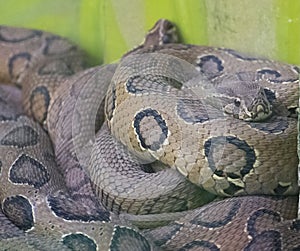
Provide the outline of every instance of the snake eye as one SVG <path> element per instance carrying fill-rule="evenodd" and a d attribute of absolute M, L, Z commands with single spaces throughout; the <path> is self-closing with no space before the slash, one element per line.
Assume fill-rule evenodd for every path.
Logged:
<path fill-rule="evenodd" d="M 171 43 L 172 42 L 172 38 L 170 34 L 164 34 L 162 38 L 163 45 L 164 44 Z"/>
<path fill-rule="evenodd" d="M 240 100 L 241 99 L 236 98 L 234 101 L 234 105 L 237 107 L 239 107 L 241 103 Z"/>

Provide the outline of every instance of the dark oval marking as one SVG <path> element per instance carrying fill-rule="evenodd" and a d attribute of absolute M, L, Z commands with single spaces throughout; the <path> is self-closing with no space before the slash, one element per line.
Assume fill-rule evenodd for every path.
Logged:
<path fill-rule="evenodd" d="M 176 108 L 178 116 L 182 119 L 188 123 L 196 124 L 197 123 L 202 123 L 209 120 L 209 116 L 206 109 L 204 104 L 199 100 L 181 99 L 179 99 L 177 103 L 177 107 Z"/>
<path fill-rule="evenodd" d="M 39 75 L 44 75 L 66 76 L 70 76 L 74 74 L 75 73 L 70 64 L 71 63 L 67 61 L 63 61 L 65 60 L 60 58 L 59 59 L 53 60 L 49 62 L 47 62 L 39 67 L 38 72 Z"/>
<path fill-rule="evenodd" d="M 146 74 L 148 75 L 138 75 L 130 77 L 126 82 L 126 88 L 127 92 L 134 94 L 151 93 L 164 93 L 168 92 L 172 89 L 175 89 L 180 90 L 182 87 L 182 83 L 178 81 L 177 80 L 166 76 L 150 74 Z"/>
<path fill-rule="evenodd" d="M 102 210 L 97 208 L 97 212 L 93 212 L 93 214 L 82 214 L 82 209 L 78 209 L 76 206 L 77 204 L 80 208 L 81 207 L 80 203 L 64 194 L 60 194 L 56 196 L 49 195 L 47 198 L 48 204 L 51 209 L 55 215 L 66 220 L 70 220 L 87 222 L 94 221 L 102 221 L 109 222 L 110 220 L 110 213 L 107 211 Z"/>
<path fill-rule="evenodd" d="M 9 60 L 8 65 L 9 75 L 12 77 L 14 77 L 14 72 L 13 74 L 14 69 L 14 65 L 17 60 L 22 59 L 26 60 L 28 63 L 31 59 L 31 55 L 27 52 L 20 52 L 22 53 L 14 54 Z M 16 75 L 15 77 L 17 77 Z"/>
<path fill-rule="evenodd" d="M 134 120 L 134 126 L 136 133 L 143 148 L 148 149 L 155 151 L 159 149 L 164 142 L 168 135 L 168 128 L 165 121 L 157 111 L 153 109 L 148 108 L 148 109 L 143 110 L 136 114 Z M 150 117 L 154 119 L 156 123 L 159 127 L 161 131 L 159 136 L 159 140 L 157 141 L 152 141 L 151 144 L 147 144 L 145 140 L 152 140 L 147 138 L 145 138 L 142 133 L 140 128 L 142 120 L 147 117 Z M 154 133 L 157 135 L 157 132 Z"/>
<path fill-rule="evenodd" d="M 174 222 L 175 223 L 171 223 L 166 226 L 160 228 L 162 233 L 165 233 L 163 234 L 159 234 L 160 239 L 159 237 L 158 239 L 157 236 L 155 238 L 151 238 L 154 239 L 155 246 L 156 245 L 160 247 L 167 243 L 178 231 L 182 228 L 183 224 L 181 224 Z"/>
<path fill-rule="evenodd" d="M 206 75 L 213 77 L 213 76 L 217 75 L 224 70 L 224 67 L 221 60 L 219 58 L 214 55 L 208 55 L 206 56 L 200 57 L 198 60 L 197 65 L 200 69 L 200 71 Z"/>
<path fill-rule="evenodd" d="M 120 251 L 123 250 L 130 250 L 130 247 L 135 247 L 135 250 L 146 251 L 150 251 L 151 247 L 149 243 L 146 238 L 139 233 L 132 229 L 127 227 L 115 226 L 113 234 L 110 245 L 110 250 Z"/>
<path fill-rule="evenodd" d="M 274 230 L 270 230 L 268 231 L 264 231 L 251 240 L 251 242 L 245 247 L 244 251 L 248 251 L 267 250 L 278 251 L 282 251 L 282 249 L 281 236 L 279 232 Z"/>
<path fill-rule="evenodd" d="M 37 121 L 41 123 L 46 120 L 48 113 L 48 109 L 50 102 L 51 99 L 50 96 L 48 89 L 44 86 L 39 86 L 35 88 L 31 93 L 29 101 L 30 103 L 30 111 L 33 116 L 35 119 Z M 43 101 L 41 104 L 41 100 Z"/>
<path fill-rule="evenodd" d="M 39 162 L 36 160 L 27 155 L 23 154 L 13 163 L 13 164 L 10 169 L 9 174 L 9 178 L 13 183 L 18 184 L 27 184 L 32 186 L 35 188 L 40 188 L 46 184 L 50 179 L 50 175 L 46 168 Z"/>
<path fill-rule="evenodd" d="M 197 240 L 190 242 L 186 244 L 177 251 L 197 250 L 195 248 L 199 247 L 202 251 L 203 248 L 205 248 L 205 250 L 215 251 L 219 251 L 220 249 L 213 243 L 208 241 L 202 240 Z"/>
<path fill-rule="evenodd" d="M 291 82 L 297 81 L 298 79 L 297 73 L 296 75 L 295 73 L 295 78 L 287 79 L 282 78 L 282 74 L 279 72 L 275 70 L 271 69 L 259 69 L 261 70 L 257 70 L 256 75 L 257 75 L 257 79 L 265 79 L 273 83 Z"/>
<path fill-rule="evenodd" d="M 21 229 L 25 231 L 30 229 L 34 226 L 33 213 L 33 209 L 30 203 L 26 198 L 22 196 L 17 195 L 15 196 L 9 197 L 4 200 L 2 207 L 4 214 L 17 226 Z"/>
<path fill-rule="evenodd" d="M 97 250 L 97 246 L 95 242 L 92 239 L 85 235 L 80 233 L 78 234 L 71 234 L 64 236 L 62 241 L 65 246 L 66 246 L 73 251 L 82 251 L 80 250 L 89 251 L 95 251 Z"/>
<path fill-rule="evenodd" d="M 288 128 L 289 124 L 287 118 L 283 117 L 273 117 L 269 119 L 268 122 L 247 122 L 251 127 L 265 132 L 272 133 L 282 133 Z"/>
<path fill-rule="evenodd" d="M 0 142 L 1 145 L 18 147 L 19 148 L 27 147 L 36 145 L 38 142 L 39 138 L 38 134 L 32 127 L 26 125 L 19 127 L 15 128 L 6 135 L 4 136 Z"/>
<path fill-rule="evenodd" d="M 262 208 L 264 209 L 259 209 L 254 212 L 249 218 L 247 222 L 247 230 L 248 232 L 251 236 L 256 238 L 256 236 L 260 234 L 258 232 L 256 229 L 256 222 L 258 218 L 262 218 L 265 216 L 269 217 L 270 216 L 274 217 L 272 221 L 278 222 L 282 221 L 281 220 L 280 214 L 274 211 L 268 209 Z M 274 225 L 274 222 L 273 223 Z"/>
<path fill-rule="evenodd" d="M 137 93 L 143 93 L 143 90 L 139 88 L 137 88 L 135 81 L 136 79 L 140 79 L 140 76 L 133 76 L 129 78 L 126 83 L 126 90 L 130 93 L 136 94 Z"/>
<path fill-rule="evenodd" d="M 2 26 L 0 29 L 0 40 L 4 42 L 15 43 L 23 42 L 24 41 L 29 40 L 35 37 L 39 37 L 42 36 L 43 32 L 42 31 L 34 30 L 24 29 L 19 29 L 19 31 L 21 30 L 24 32 L 25 30 L 27 34 L 25 36 L 17 38 L 9 38 L 4 35 L 6 34 L 3 34 L 3 28 L 5 31 L 6 27 Z M 22 34 L 22 32 L 21 32 L 14 31 L 13 33 L 14 35 L 18 34 Z"/>
<path fill-rule="evenodd" d="M 218 137 L 214 137 L 207 140 L 204 145 L 205 155 L 208 160 L 209 166 L 213 172 L 217 175 L 222 176 L 228 176 L 227 174 L 225 175 L 225 173 L 221 170 L 217 170 L 213 157 L 214 149 L 219 146 L 221 145 L 232 144 L 236 146 L 239 149 L 245 152 L 246 157 L 245 155 L 246 162 L 245 166 L 241 168 L 240 173 L 242 177 L 249 173 L 253 166 L 256 160 L 256 156 L 253 148 L 252 148 L 248 145 L 246 141 L 238 139 L 237 137 L 229 136 L 216 136 Z"/>
<path fill-rule="evenodd" d="M 239 209 L 241 204 L 238 200 L 236 201 L 232 200 L 234 201 L 230 201 L 230 203 L 227 201 L 220 202 L 218 205 L 224 205 L 223 207 L 227 206 L 227 204 L 230 208 L 225 216 L 224 211 L 222 215 L 219 211 L 221 207 L 219 206 L 216 207 L 208 206 L 203 210 L 195 217 L 190 222 L 193 224 L 202 226 L 208 228 L 216 228 L 224 226 L 233 220 L 233 219 L 236 215 Z M 212 220 L 210 218 L 211 214 L 212 215 L 220 215 L 218 216 L 222 219 Z M 209 219 L 205 220 L 205 218 L 206 217 Z"/>
<path fill-rule="evenodd" d="M 281 77 L 281 75 L 278 71 L 270 69 L 262 69 L 257 71 L 257 75 L 258 79 L 265 79 L 272 80 L 276 80 L 276 79 Z"/>
<path fill-rule="evenodd" d="M 59 55 L 63 53 L 66 53 L 71 51 L 75 51 L 77 47 L 76 46 L 71 44 L 65 39 L 59 36 L 53 35 L 55 36 L 47 37 L 46 40 L 46 45 L 43 50 L 43 54 L 46 55 Z M 58 41 L 62 43 L 66 43 L 64 44 L 67 45 L 67 48 L 62 51 L 61 50 L 57 51 L 51 51 L 53 44 Z M 63 44 L 58 47 L 59 48 L 63 48 L 64 46 Z"/>

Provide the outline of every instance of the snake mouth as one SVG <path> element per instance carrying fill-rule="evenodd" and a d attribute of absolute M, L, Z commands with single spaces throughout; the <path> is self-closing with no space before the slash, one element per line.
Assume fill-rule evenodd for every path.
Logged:
<path fill-rule="evenodd" d="M 244 100 L 235 100 L 235 102 L 227 105 L 223 108 L 223 111 L 229 115 L 233 116 L 234 118 L 249 122 L 253 121 L 254 122 L 263 121 L 269 118 L 272 114 L 272 106 L 269 104 L 264 104 L 260 103 L 253 105 L 249 107 L 245 104 Z"/>
<path fill-rule="evenodd" d="M 241 117 L 239 116 L 240 119 L 247 121 L 252 121 L 256 122 L 259 121 L 263 121 L 267 119 L 272 115 L 271 106 L 265 106 L 260 104 L 256 106 L 254 106 L 250 113 L 248 110 L 243 111 L 241 115 L 242 115 Z"/>

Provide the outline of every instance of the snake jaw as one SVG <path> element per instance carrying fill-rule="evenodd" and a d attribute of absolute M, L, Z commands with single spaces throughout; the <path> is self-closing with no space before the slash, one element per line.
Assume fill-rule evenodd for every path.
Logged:
<path fill-rule="evenodd" d="M 254 116 L 252 117 L 254 121 L 258 120 L 261 121 L 266 119 L 270 117 L 271 113 L 271 106 L 267 108 L 262 105 L 258 105 L 256 108 L 256 112 L 252 115 Z"/>
<path fill-rule="evenodd" d="M 271 109 L 271 106 L 267 108 L 262 105 L 259 105 L 255 107 L 255 111 L 251 111 L 251 112 L 247 109 L 248 110 L 244 110 L 244 111 L 239 118 L 240 119 L 249 122 L 256 122 L 265 120 L 270 117 L 272 113 L 270 107 Z"/>
<path fill-rule="evenodd" d="M 268 119 L 272 114 L 272 105 L 268 102 L 264 102 L 262 105 L 261 103 L 253 106 L 251 110 L 251 115 L 248 121 L 255 121 L 253 122 L 262 121 Z"/>

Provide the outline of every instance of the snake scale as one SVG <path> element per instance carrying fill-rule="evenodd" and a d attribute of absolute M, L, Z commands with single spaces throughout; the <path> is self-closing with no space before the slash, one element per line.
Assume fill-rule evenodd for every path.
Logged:
<path fill-rule="evenodd" d="M 175 28 L 168 20 L 159 20 L 146 36 L 144 43 L 123 56 L 118 64 L 87 68 L 85 53 L 64 38 L 42 31 L 0 26 L 0 33 L 0 104 L 0 250 L 210 250 L 300 250 L 300 224 L 297 218 L 297 125 L 295 117 L 298 104 L 298 67 L 288 64 L 247 56 L 230 49 L 191 45 L 177 44 Z M 203 205 L 214 199 L 216 195 L 232 197 Z"/>

